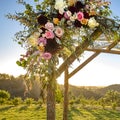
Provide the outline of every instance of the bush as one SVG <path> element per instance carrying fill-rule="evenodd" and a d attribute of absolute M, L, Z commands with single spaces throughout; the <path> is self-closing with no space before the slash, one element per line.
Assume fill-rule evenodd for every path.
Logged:
<path fill-rule="evenodd" d="M 30 98 L 26 98 L 25 100 L 25 104 L 30 105 L 33 103 L 34 99 Z"/>
<path fill-rule="evenodd" d="M 113 104 L 112 102 L 112 109 L 115 110 L 117 106 L 118 105 L 114 102 Z"/>
<path fill-rule="evenodd" d="M 56 93 L 55 96 L 56 102 L 59 103 L 63 101 L 63 95 L 61 90 L 57 88 L 56 92 L 54 93 Z"/>
<path fill-rule="evenodd" d="M 13 105 L 17 106 L 18 105 L 22 103 L 22 99 L 19 97 L 15 97 L 12 101 Z"/>
<path fill-rule="evenodd" d="M 40 107 L 42 106 L 44 102 L 42 101 L 44 100 L 40 99 L 37 101 L 37 105 L 38 103 Z"/>
<path fill-rule="evenodd" d="M 0 99 L 4 99 L 7 100 L 10 98 L 10 93 L 4 90 L 0 90 Z"/>
<path fill-rule="evenodd" d="M 0 98 L 0 103 L 1 105 L 5 103 L 6 100 L 2 98 Z"/>

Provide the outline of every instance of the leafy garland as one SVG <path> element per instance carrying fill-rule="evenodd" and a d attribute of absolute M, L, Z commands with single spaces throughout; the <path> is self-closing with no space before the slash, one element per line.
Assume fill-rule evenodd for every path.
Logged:
<path fill-rule="evenodd" d="M 20 45 L 25 47 L 27 51 L 25 55 L 21 55 L 20 61 L 16 61 L 18 65 L 24 67 L 28 72 L 29 73 L 33 75 L 38 73 L 41 77 L 45 77 L 47 74 L 51 74 L 52 70 L 50 68 L 51 65 L 57 66 L 59 62 L 59 58 L 61 58 L 65 59 L 69 57 L 71 53 L 73 53 L 76 47 L 77 46 L 81 44 L 85 39 L 86 37 L 89 38 L 89 37 L 94 30 L 98 27 L 104 27 L 98 18 L 103 17 L 109 16 L 111 13 L 111 9 L 110 11 L 109 6 L 110 2 L 103 0 L 57 0 L 53 1 L 55 0 L 48 1 L 50 0 L 44 0 L 43 2 L 39 2 L 39 0 L 34 0 L 35 4 L 36 3 L 35 7 L 32 6 L 23 1 L 19 0 L 17 1 L 25 6 L 25 10 L 21 13 L 17 13 L 14 15 L 9 14 L 6 16 L 10 19 L 14 19 L 18 21 L 23 25 L 25 26 L 23 31 L 16 33 L 16 40 Z M 49 61 L 51 61 L 50 63 L 49 65 Z"/>

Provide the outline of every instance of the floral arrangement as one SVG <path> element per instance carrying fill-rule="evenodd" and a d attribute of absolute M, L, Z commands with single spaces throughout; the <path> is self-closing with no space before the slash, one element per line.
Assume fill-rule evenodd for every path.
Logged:
<path fill-rule="evenodd" d="M 98 16 L 106 16 L 110 15 L 111 11 L 110 12 L 109 6 L 110 2 L 103 0 L 55 0 L 48 1 L 50 0 L 44 0 L 42 3 L 38 1 L 40 0 L 35 0 L 33 1 L 37 4 L 35 9 L 31 5 L 24 2 L 18 1 L 24 5 L 25 5 L 25 11 L 22 13 L 17 13 L 14 15 L 8 15 L 8 18 L 11 18 L 21 22 L 25 27 L 25 30 L 20 32 L 16 34 L 16 38 L 19 44 L 24 45 L 27 49 L 27 51 L 25 55 L 21 55 L 21 57 L 19 61 L 17 61 L 17 64 L 28 69 L 29 71 L 34 68 L 34 71 L 40 73 L 42 69 L 43 73 L 47 70 L 44 69 L 45 64 L 46 66 L 48 65 L 46 61 L 50 60 L 57 61 L 52 63 L 57 63 L 59 57 L 61 57 L 64 59 L 68 57 L 72 52 L 74 52 L 76 45 L 80 44 L 85 38 L 85 37 L 89 37 L 89 36 L 93 30 L 94 31 L 97 27 L 101 27 L 101 25 L 97 19 Z"/>

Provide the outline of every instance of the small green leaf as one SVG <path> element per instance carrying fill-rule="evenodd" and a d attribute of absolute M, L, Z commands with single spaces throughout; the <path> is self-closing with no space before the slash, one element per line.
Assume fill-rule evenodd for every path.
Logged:
<path fill-rule="evenodd" d="M 40 5 L 36 5 L 36 9 L 39 10 L 40 10 L 41 6 Z"/>
<path fill-rule="evenodd" d="M 16 61 L 16 64 L 19 66 L 21 66 L 21 62 L 20 61 Z"/>
<path fill-rule="evenodd" d="M 17 43 L 21 45 L 22 44 L 20 41 Z"/>
<path fill-rule="evenodd" d="M 39 0 L 34 0 L 34 2 L 39 2 Z"/>

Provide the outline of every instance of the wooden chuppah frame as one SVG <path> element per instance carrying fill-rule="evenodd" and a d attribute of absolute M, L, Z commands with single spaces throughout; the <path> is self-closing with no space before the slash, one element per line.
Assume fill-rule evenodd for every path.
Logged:
<path fill-rule="evenodd" d="M 116 50 L 112 50 L 112 48 L 113 48 L 120 42 L 120 38 L 117 39 L 119 40 L 116 40 L 109 44 L 106 48 L 107 49 L 101 49 L 91 48 L 87 47 L 89 46 L 89 41 L 87 40 L 81 45 L 77 47 L 75 53 L 74 53 L 60 66 L 58 70 L 59 72 L 57 73 L 57 77 L 64 71 L 65 71 L 64 74 L 64 107 L 63 116 L 63 120 L 68 120 L 68 100 L 69 102 L 68 98 L 68 94 L 69 82 L 68 83 L 69 79 L 70 78 L 74 75 L 79 71 L 90 62 L 100 54 L 103 53 L 119 54 L 120 54 L 120 51 Z M 83 53 L 85 51 L 90 51 L 94 52 L 94 54 L 92 55 L 86 60 L 75 69 L 74 69 L 70 74 L 68 70 L 69 66 L 70 65 L 75 61 L 76 57 L 77 55 L 77 57 Z M 103 32 L 99 29 L 97 29 L 91 36 L 91 40 L 95 41 L 102 33 Z M 81 47 L 84 51 L 81 51 L 80 50 Z"/>

